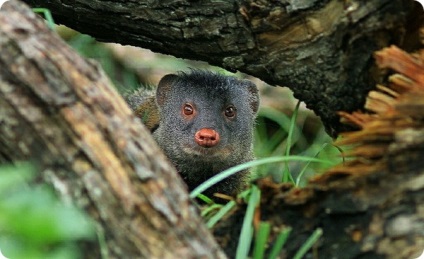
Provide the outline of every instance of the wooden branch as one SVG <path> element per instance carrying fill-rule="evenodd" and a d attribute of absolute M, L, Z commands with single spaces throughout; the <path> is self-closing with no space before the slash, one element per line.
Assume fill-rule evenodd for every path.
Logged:
<path fill-rule="evenodd" d="M 7 1 L 0 11 L 0 156 L 2 161 L 32 160 L 38 164 L 42 176 L 67 200 L 71 200 L 89 213 L 105 234 L 107 248 L 110 258 L 224 258 L 224 255 L 202 222 L 188 197 L 185 185 L 160 151 L 146 129 L 133 114 L 97 65 L 80 57 L 56 35 L 46 27 L 43 20 L 18 1 Z M 98 243 L 94 243 L 84 254 L 99 258 Z"/>
<path fill-rule="evenodd" d="M 269 83 L 290 87 L 294 92 L 295 96 L 304 102 L 321 117 L 330 134 L 334 135 L 347 127 L 340 124 L 336 111 L 353 111 L 362 108 L 368 91 L 373 87 L 379 75 L 373 73 L 372 52 L 390 44 L 403 42 L 412 45 L 409 39 L 414 39 L 414 21 L 411 17 L 418 17 L 417 13 L 411 14 L 414 4 L 412 0 L 348 1 L 333 0 L 321 1 L 300 1 L 208 0 L 196 1 L 184 0 L 162 1 L 138 1 L 134 2 L 122 1 L 78 0 L 71 4 L 58 0 L 25 0 L 33 6 L 49 8 L 52 12 L 56 21 L 93 36 L 100 40 L 138 46 L 178 57 L 201 60 L 232 70 L 238 70 L 260 78 Z"/>
<path fill-rule="evenodd" d="M 300 246 L 315 229 L 322 228 L 323 236 L 310 252 L 310 257 L 327 258 L 417 258 L 424 250 L 424 124 L 424 49 L 415 55 L 409 55 L 394 46 L 375 53 L 379 66 L 392 69 L 403 74 L 395 74 L 389 78 L 390 86 L 379 86 L 377 91 L 369 93 L 366 104 L 369 113 L 340 113 L 344 120 L 361 128 L 359 131 L 344 133 L 341 139 L 336 145 L 353 145 L 352 149 L 346 154 L 350 159 L 342 165 L 333 168 L 312 180 L 307 187 L 301 189 L 283 185 L 279 185 L 263 180 L 257 182 L 262 191 L 261 203 L 257 209 L 257 220 L 268 222 L 273 226 L 273 232 L 270 236 L 269 247 L 275 242 L 278 233 L 282 228 L 291 227 L 293 231 L 280 257 L 292 258 Z M 242 205 L 215 229 L 215 233 L 227 253 L 231 255 L 239 229 L 234 229 L 244 216 L 245 207 Z"/>

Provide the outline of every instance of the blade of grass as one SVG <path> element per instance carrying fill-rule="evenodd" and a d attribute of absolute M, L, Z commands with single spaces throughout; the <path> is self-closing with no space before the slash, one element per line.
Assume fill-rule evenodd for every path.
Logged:
<path fill-rule="evenodd" d="M 283 129 L 287 132 L 289 131 L 289 128 L 286 126 L 290 124 L 290 118 L 284 113 L 274 108 L 268 107 L 263 107 L 259 110 L 258 117 L 263 117 L 271 120 L 277 123 Z"/>
<path fill-rule="evenodd" d="M 285 114 L 273 108 L 266 107 L 262 107 L 259 111 L 258 115 L 257 124 L 255 132 L 255 142 L 254 146 L 255 154 L 259 157 L 266 157 L 271 156 L 272 151 L 282 143 L 287 136 L 289 121 L 290 123 L 290 118 Z M 265 119 L 270 120 L 274 122 L 280 126 L 280 130 L 269 135 L 269 130 L 266 124 Z"/>
<path fill-rule="evenodd" d="M 269 146 L 271 144 L 275 146 L 281 142 L 281 141 L 287 137 L 287 133 L 289 129 L 288 126 L 290 122 L 290 118 L 285 114 L 273 108 L 269 107 L 261 107 L 258 113 L 257 125 L 256 129 L 258 134 L 255 138 L 261 140 L 254 146 L 256 150 L 261 151 L 261 154 L 265 149 L 269 153 L 274 148 Z M 277 133 L 278 133 L 280 139 L 275 139 L 275 132 L 270 137 L 268 134 L 269 131 L 265 119 L 272 121 L 279 125 L 280 129 Z M 278 143 L 273 143 L 278 141 Z"/>
<path fill-rule="evenodd" d="M 252 184 L 251 191 L 245 216 L 243 220 L 243 223 L 239 238 L 239 241 L 236 252 L 236 259 L 243 259 L 247 258 L 251 244 L 253 233 L 253 219 L 255 208 L 256 208 L 260 198 L 260 191 L 258 187 Z"/>
<path fill-rule="evenodd" d="M 201 211 L 201 217 L 205 217 L 210 213 L 215 210 L 219 210 L 224 206 L 220 204 L 213 204 L 211 205 L 210 205 L 206 208 L 202 210 Z"/>
<path fill-rule="evenodd" d="M 292 230 L 290 227 L 289 227 L 282 230 L 281 231 L 277 237 L 277 238 L 273 246 L 269 256 L 269 259 L 276 259 L 281 251 L 289 236 Z"/>
<path fill-rule="evenodd" d="M 214 201 L 205 195 L 201 194 L 200 194 L 196 197 L 198 198 L 207 204 L 210 205 L 214 204 Z"/>
<path fill-rule="evenodd" d="M 306 164 L 301 171 L 296 179 L 296 181 L 295 185 L 298 186 L 299 186 L 300 182 L 301 178 L 302 180 L 303 175 L 306 171 L 306 170 L 311 162 L 311 161 L 307 162 Z M 324 143 L 321 147 L 319 151 L 316 153 L 314 157 L 316 158 L 319 154 L 328 144 L 329 143 Z"/>
<path fill-rule="evenodd" d="M 250 189 L 247 189 L 243 191 L 237 195 L 237 199 L 242 199 L 246 202 L 248 201 L 248 197 L 250 194 Z"/>
<path fill-rule="evenodd" d="M 287 137 L 287 133 L 281 130 L 273 134 L 269 139 L 270 140 L 265 141 L 264 146 L 267 148 L 271 151 L 276 149 Z"/>
<path fill-rule="evenodd" d="M 306 253 L 316 242 L 322 235 L 323 233 L 322 229 L 319 228 L 315 230 L 311 235 L 305 242 L 297 252 L 293 258 L 294 259 L 301 259 Z"/>
<path fill-rule="evenodd" d="M 294 127 L 296 123 L 298 112 L 300 104 L 300 101 L 298 101 L 294 110 L 290 121 L 290 125 L 287 138 L 287 142 L 286 147 L 285 156 L 289 156 L 290 154 L 294 129 Z M 295 182 L 290 172 L 288 161 L 286 161 L 285 165 L 285 169 L 283 173 L 282 182 L 290 182 L 295 183 Z"/>
<path fill-rule="evenodd" d="M 227 203 L 227 204 L 223 206 L 221 205 L 222 207 L 217 213 L 208 220 L 206 224 L 208 228 L 211 228 L 224 216 L 236 205 L 236 202 L 232 200 Z"/>
<path fill-rule="evenodd" d="M 332 146 L 336 148 L 340 153 L 342 157 L 342 163 L 344 164 L 346 162 L 345 159 L 345 154 L 342 148 L 338 146 L 333 144 Z"/>
<path fill-rule="evenodd" d="M 260 222 L 260 224 L 257 232 L 255 235 L 255 243 L 253 255 L 253 259 L 260 259 L 264 258 L 264 253 L 266 249 L 266 243 L 267 243 L 271 227 L 271 224 L 267 222 Z"/>
<path fill-rule="evenodd" d="M 54 30 L 55 23 L 51 14 L 50 10 L 45 8 L 32 8 L 33 12 L 38 13 L 42 13 L 44 16 L 47 22 L 49 28 L 53 30 Z"/>
<path fill-rule="evenodd" d="M 323 163 L 330 163 L 329 161 L 315 158 L 311 157 L 293 156 L 286 157 L 272 157 L 255 160 L 244 163 L 230 168 L 214 176 L 198 186 L 190 194 L 190 198 L 194 198 L 210 187 L 226 178 L 230 177 L 240 171 L 253 167 L 265 164 L 289 161 L 303 161 L 307 162 L 309 161 Z"/>

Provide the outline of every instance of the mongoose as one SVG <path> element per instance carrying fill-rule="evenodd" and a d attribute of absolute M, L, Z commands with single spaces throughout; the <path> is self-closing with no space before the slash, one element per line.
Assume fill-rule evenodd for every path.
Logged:
<path fill-rule="evenodd" d="M 252 149 L 254 124 L 259 105 L 259 98 L 256 85 L 249 81 L 206 71 L 192 70 L 191 72 L 165 75 L 160 81 L 155 94 L 157 112 L 149 108 L 147 112 L 160 119 L 158 123 L 150 122 L 149 128 L 153 131 L 153 135 L 159 145 L 173 163 L 191 191 L 200 184 L 216 174 L 231 167 L 254 159 Z M 246 170 L 226 179 L 207 190 L 204 194 L 210 197 L 217 192 L 230 195 L 241 190 L 249 180 L 249 172 Z M 141 98 L 139 91 L 135 96 L 126 97 L 127 101 L 139 117 L 145 117 L 146 107 L 152 107 L 152 97 Z"/>

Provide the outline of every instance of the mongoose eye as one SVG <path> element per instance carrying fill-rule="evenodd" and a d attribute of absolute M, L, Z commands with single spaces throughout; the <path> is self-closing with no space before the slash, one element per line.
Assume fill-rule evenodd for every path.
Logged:
<path fill-rule="evenodd" d="M 226 108 L 224 113 L 227 118 L 234 118 L 236 114 L 236 109 L 235 107 L 231 105 L 232 106 L 229 106 Z"/>
<path fill-rule="evenodd" d="M 194 107 L 189 103 L 185 103 L 183 107 L 182 111 L 184 115 L 189 116 L 193 115 L 194 111 Z"/>

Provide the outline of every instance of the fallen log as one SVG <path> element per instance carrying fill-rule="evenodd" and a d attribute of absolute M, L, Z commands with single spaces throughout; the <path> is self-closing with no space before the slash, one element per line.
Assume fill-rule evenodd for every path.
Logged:
<path fill-rule="evenodd" d="M 258 181 L 262 196 L 256 212 L 258 221 L 271 223 L 272 227 L 267 246 L 271 248 L 282 229 L 292 228 L 292 232 L 281 254 L 281 258 L 292 258 L 299 248 L 316 229 L 321 229 L 323 233 L 322 237 L 305 258 L 416 258 L 424 250 L 424 73 L 424 49 L 412 56 L 394 46 L 375 53 L 378 66 L 398 72 L 389 77 L 387 86 L 380 85 L 368 95 L 365 107 L 369 112 L 339 113 L 345 123 L 350 123 L 360 130 L 344 133 L 335 145 L 354 146 L 346 154 L 348 159 L 345 163 L 330 169 L 326 172 L 312 179 L 305 188 L 294 188 L 285 184 L 275 184 L 266 179 Z M 242 220 L 245 215 L 245 205 L 242 201 L 238 207 L 231 212 L 229 217 L 215 227 L 214 232 L 219 242 L 230 257 L 234 255 Z"/>

